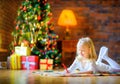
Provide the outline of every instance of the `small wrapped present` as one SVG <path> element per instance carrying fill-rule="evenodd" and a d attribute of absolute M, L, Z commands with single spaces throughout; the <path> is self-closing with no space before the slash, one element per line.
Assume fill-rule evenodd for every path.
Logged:
<path fill-rule="evenodd" d="M 20 55 L 23 56 L 27 56 L 31 54 L 31 49 L 28 47 L 20 46 L 16 46 L 15 49 L 15 53 Z"/>
<path fill-rule="evenodd" d="M 13 53 L 10 57 L 10 69 L 21 69 L 21 56 L 14 53 L 14 55 Z"/>
<path fill-rule="evenodd" d="M 0 62 L 0 69 L 7 69 L 7 62 Z"/>
<path fill-rule="evenodd" d="M 37 56 L 21 56 L 21 64 L 22 70 L 34 70 L 38 69 L 38 62 L 39 64 L 38 60 L 39 62 L 39 57 Z"/>
<path fill-rule="evenodd" d="M 52 70 L 53 68 L 53 59 L 40 59 L 40 70 Z"/>
<path fill-rule="evenodd" d="M 8 56 L 7 59 L 7 69 L 10 69 L 10 56 Z"/>

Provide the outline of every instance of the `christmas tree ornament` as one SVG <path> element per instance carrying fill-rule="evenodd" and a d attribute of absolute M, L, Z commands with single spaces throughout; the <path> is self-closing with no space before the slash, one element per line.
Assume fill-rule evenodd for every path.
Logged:
<path fill-rule="evenodd" d="M 41 20 L 41 16 L 39 15 L 38 14 L 37 20 L 40 21 Z"/>
<path fill-rule="evenodd" d="M 23 8 L 23 11 L 27 11 L 27 9 L 25 5 Z"/>
<path fill-rule="evenodd" d="M 37 1 L 40 2 L 40 0 Z"/>
<path fill-rule="evenodd" d="M 19 28 L 18 24 L 16 27 L 16 30 L 20 29 Z"/>
<path fill-rule="evenodd" d="M 50 11 L 48 14 L 49 17 L 53 15 L 52 14 Z"/>
<path fill-rule="evenodd" d="M 27 3 L 29 0 L 26 0 Z"/>

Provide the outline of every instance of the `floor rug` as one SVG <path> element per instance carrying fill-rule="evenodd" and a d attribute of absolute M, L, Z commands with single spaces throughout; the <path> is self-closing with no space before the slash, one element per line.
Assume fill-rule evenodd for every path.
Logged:
<path fill-rule="evenodd" d="M 61 72 L 59 71 L 36 71 L 32 72 L 32 73 L 42 76 L 48 76 L 57 77 L 55 76 L 60 77 L 85 77 L 92 76 L 90 77 L 95 76 L 120 76 L 120 72 L 108 73 L 102 73 L 88 74 L 76 74 L 78 73 L 74 74 L 61 74 Z"/>

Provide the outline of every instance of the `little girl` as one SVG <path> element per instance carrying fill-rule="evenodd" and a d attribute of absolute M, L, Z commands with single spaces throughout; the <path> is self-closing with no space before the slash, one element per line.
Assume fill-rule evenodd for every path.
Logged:
<path fill-rule="evenodd" d="M 79 39 L 77 46 L 77 55 L 74 61 L 71 66 L 67 69 L 70 75 L 71 74 L 75 73 L 75 70 L 79 69 L 78 70 L 80 71 L 77 73 L 81 74 L 80 73 L 84 74 L 84 73 L 88 74 L 87 73 L 89 74 L 94 73 L 99 71 L 100 72 L 106 72 L 119 71 L 120 69 L 119 63 L 118 65 L 115 61 L 108 57 L 107 52 L 108 49 L 106 47 L 102 47 L 100 51 L 99 57 L 98 58 L 96 62 L 96 59 L 97 57 L 93 42 L 89 37 L 87 37 Z M 102 59 L 106 60 L 109 64 L 110 65 L 108 65 L 104 63 L 102 63 Z M 63 70 L 65 71 L 62 73 L 67 74 L 67 71 Z"/>

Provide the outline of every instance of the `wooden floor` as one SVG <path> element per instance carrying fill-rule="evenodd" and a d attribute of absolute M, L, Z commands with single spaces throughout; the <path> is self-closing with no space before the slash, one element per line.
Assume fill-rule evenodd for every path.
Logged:
<path fill-rule="evenodd" d="M 102 76 L 86 77 L 44 77 L 46 76 L 41 77 L 40 75 L 33 73 L 33 71 L 21 70 L 0 70 L 0 84 L 120 84 L 120 76 Z"/>

